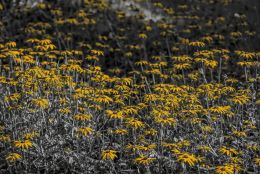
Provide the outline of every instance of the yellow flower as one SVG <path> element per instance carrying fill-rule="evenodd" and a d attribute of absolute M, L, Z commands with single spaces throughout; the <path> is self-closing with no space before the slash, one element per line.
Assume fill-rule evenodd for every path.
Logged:
<path fill-rule="evenodd" d="M 239 96 L 234 96 L 231 100 L 232 102 L 236 104 L 241 105 L 247 104 L 250 100 L 250 98 L 248 96 L 244 95 L 237 95 Z"/>
<path fill-rule="evenodd" d="M 229 148 L 225 146 L 224 146 L 219 149 L 220 153 L 224 154 L 228 156 L 237 155 L 238 154 L 237 150 L 233 148 Z"/>
<path fill-rule="evenodd" d="M 10 41 L 11 42 L 7 42 L 5 45 L 5 47 L 13 48 L 16 47 L 16 42 Z"/>
<path fill-rule="evenodd" d="M 191 142 L 187 140 L 182 140 L 177 143 L 178 147 L 182 148 L 183 147 L 187 147 L 191 146 Z"/>
<path fill-rule="evenodd" d="M 103 160 L 113 160 L 118 157 L 117 156 L 116 154 L 118 152 L 115 150 L 102 150 L 102 155 L 101 153 L 102 159 Z"/>
<path fill-rule="evenodd" d="M 80 65 L 76 64 L 71 64 L 67 66 L 66 69 L 66 70 L 70 71 L 74 71 L 79 73 L 83 73 L 84 71 Z"/>
<path fill-rule="evenodd" d="M 240 57 L 242 58 L 251 59 L 257 56 L 256 55 L 254 52 L 237 51 L 235 51 L 235 55 L 236 54 Z"/>
<path fill-rule="evenodd" d="M 127 125 L 134 128 L 134 129 L 143 128 L 144 127 L 144 123 L 143 122 L 138 120 L 139 119 L 133 118 L 128 118 L 126 122 Z"/>
<path fill-rule="evenodd" d="M 124 85 L 131 85 L 133 81 L 131 78 L 120 78 L 118 82 L 119 84 Z"/>
<path fill-rule="evenodd" d="M 232 165 L 233 164 L 242 164 L 242 158 L 238 157 L 230 157 L 230 159 L 229 159 Z"/>
<path fill-rule="evenodd" d="M 219 114 L 227 114 L 231 112 L 231 107 L 229 106 L 215 106 L 213 107 L 212 107 L 208 110 L 211 112 Z"/>
<path fill-rule="evenodd" d="M 154 94 L 145 94 L 144 97 L 144 101 L 147 102 L 152 102 L 158 100 L 158 95 Z"/>
<path fill-rule="evenodd" d="M 259 151 L 260 150 L 260 146 L 256 144 L 247 144 L 246 147 L 248 150 L 255 151 Z"/>
<path fill-rule="evenodd" d="M 125 106 L 122 108 L 122 112 L 127 115 L 133 115 L 138 114 L 138 112 L 141 107 L 142 106 Z"/>
<path fill-rule="evenodd" d="M 152 31 L 152 27 L 150 26 L 146 26 L 146 31 Z"/>
<path fill-rule="evenodd" d="M 37 42 L 41 45 L 48 45 L 52 43 L 52 41 L 48 39 L 44 39 Z"/>
<path fill-rule="evenodd" d="M 49 105 L 49 103 L 47 99 L 43 99 L 39 98 L 40 99 L 32 99 L 32 103 L 36 106 L 40 107 L 41 108 L 47 108 Z"/>
<path fill-rule="evenodd" d="M 73 116 L 73 119 L 80 121 L 87 121 L 91 119 L 93 117 L 91 115 L 87 114 L 77 114 Z"/>
<path fill-rule="evenodd" d="M 157 134 L 158 131 L 152 128 L 150 128 L 150 129 L 145 131 L 144 134 L 145 135 L 149 135 L 153 136 Z"/>
<path fill-rule="evenodd" d="M 176 124 L 176 120 L 173 118 L 168 118 L 160 117 L 156 117 L 155 120 L 155 122 L 159 123 L 159 124 L 172 126 Z"/>
<path fill-rule="evenodd" d="M 99 61 L 99 58 L 95 55 L 87 55 L 86 58 L 86 60 L 93 61 Z"/>
<path fill-rule="evenodd" d="M 179 162 L 186 163 L 190 166 L 194 166 L 198 161 L 199 163 L 199 159 L 195 156 L 192 154 L 187 153 L 185 152 L 186 153 L 181 153 L 177 155 L 177 161 Z"/>
<path fill-rule="evenodd" d="M 191 64 L 187 63 L 180 63 L 178 64 L 174 64 L 174 67 L 178 70 L 183 70 L 192 68 Z"/>
<path fill-rule="evenodd" d="M 230 35 L 235 38 L 238 37 L 242 37 L 242 33 L 240 32 L 231 32 Z"/>
<path fill-rule="evenodd" d="M 204 42 L 196 41 L 195 42 L 191 42 L 190 41 L 189 46 L 198 47 L 205 47 L 205 43 Z"/>
<path fill-rule="evenodd" d="M 13 50 L 9 50 L 9 51 L 5 53 L 5 57 L 3 54 L 4 57 L 2 58 L 6 58 L 6 56 L 15 57 L 19 56 L 20 54 L 21 56 L 21 52 L 19 51 Z"/>
<path fill-rule="evenodd" d="M 11 141 L 10 136 L 8 135 L 0 135 L 0 141 L 7 142 Z"/>
<path fill-rule="evenodd" d="M 258 166 L 260 166 L 260 158 L 255 158 L 254 161 L 254 163 Z"/>
<path fill-rule="evenodd" d="M 182 55 L 180 56 L 172 56 L 171 59 L 175 61 L 182 62 L 186 62 L 186 63 L 191 61 L 192 59 L 190 56 L 186 55 Z"/>
<path fill-rule="evenodd" d="M 143 154 L 141 155 L 134 160 L 137 164 L 148 165 L 153 161 L 157 159 L 156 158 L 152 158 L 145 156 Z"/>
<path fill-rule="evenodd" d="M 2 4 L 0 4 L 0 10 L 1 12 L 4 8 Z"/>
<path fill-rule="evenodd" d="M 21 94 L 17 93 L 13 93 L 13 94 L 8 95 L 4 97 L 4 100 L 7 101 L 17 101 L 21 98 Z"/>
<path fill-rule="evenodd" d="M 78 128 L 78 132 L 79 132 L 85 136 L 88 136 L 93 133 L 93 129 L 89 127 L 80 127 L 82 128 Z"/>
<path fill-rule="evenodd" d="M 31 141 L 29 140 L 26 140 L 22 141 L 15 141 L 14 144 L 15 142 L 15 147 L 25 149 L 31 148 L 33 145 Z"/>
<path fill-rule="evenodd" d="M 24 136 L 24 138 L 28 140 L 31 139 L 31 140 L 34 139 L 34 138 L 39 136 L 39 133 L 38 133 L 34 131 L 30 133 L 25 133 Z"/>
<path fill-rule="evenodd" d="M 66 98 L 60 98 L 58 102 L 60 103 L 58 104 L 64 105 L 69 102 L 67 100 Z"/>
<path fill-rule="evenodd" d="M 205 152 L 209 152 L 211 150 L 209 146 L 203 145 L 199 146 L 198 145 L 197 149 L 205 153 Z"/>
<path fill-rule="evenodd" d="M 67 114 L 71 113 L 71 109 L 68 107 L 64 108 L 58 110 L 60 113 Z"/>
<path fill-rule="evenodd" d="M 217 174 L 234 174 L 234 168 L 230 166 L 225 165 L 223 166 L 217 166 L 215 172 Z"/>
<path fill-rule="evenodd" d="M 179 148 L 177 144 L 173 143 L 169 143 L 163 142 L 161 145 L 164 147 L 168 148 L 172 150 L 178 149 Z M 175 151 L 172 152 L 175 153 Z"/>
<path fill-rule="evenodd" d="M 100 56 L 104 56 L 104 52 L 100 50 L 91 50 L 91 54 L 94 55 Z"/>
<path fill-rule="evenodd" d="M 217 61 L 213 60 L 206 60 L 208 61 L 204 61 L 206 62 L 204 63 L 206 67 L 213 69 L 217 67 L 218 63 Z"/>
<path fill-rule="evenodd" d="M 132 52 L 129 52 L 125 53 L 125 56 L 128 57 L 132 57 L 133 55 L 133 53 Z"/>
<path fill-rule="evenodd" d="M 137 36 L 142 39 L 146 39 L 147 37 L 147 35 L 143 33 L 141 33 Z"/>
<path fill-rule="evenodd" d="M 128 133 L 129 132 L 125 129 L 118 129 L 114 131 L 114 133 L 120 135 L 124 135 Z"/>
<path fill-rule="evenodd" d="M 140 61 L 135 62 L 135 65 L 139 66 L 148 65 L 149 63 L 149 62 L 144 60 L 140 60 Z"/>
<path fill-rule="evenodd" d="M 39 9 L 45 9 L 46 8 L 46 4 L 44 3 L 38 3 L 37 6 Z"/>
<path fill-rule="evenodd" d="M 243 138 L 247 136 L 246 133 L 247 132 L 242 131 L 238 131 L 234 130 L 236 131 L 232 131 L 232 133 L 234 136 Z"/>
<path fill-rule="evenodd" d="M 242 170 L 241 164 L 236 163 L 232 162 L 233 163 L 225 163 L 224 165 L 229 167 L 234 169 L 233 170 L 235 173 L 237 170 L 237 172 Z"/>
<path fill-rule="evenodd" d="M 98 95 L 94 98 L 94 102 L 108 104 L 114 101 L 113 100 L 113 99 L 105 95 Z"/>
<path fill-rule="evenodd" d="M 109 72 L 113 73 L 118 75 L 119 74 L 122 72 L 122 69 L 115 67 L 117 68 L 113 68 L 109 69 Z"/>
<path fill-rule="evenodd" d="M 39 43 L 40 40 L 34 38 L 30 38 L 25 41 L 28 43 Z"/>
<path fill-rule="evenodd" d="M 117 111 L 107 110 L 105 112 L 108 117 L 112 119 L 120 119 L 124 118 L 123 112 L 119 111 L 115 112 Z"/>
<path fill-rule="evenodd" d="M 202 126 L 201 129 L 202 132 L 205 133 L 209 133 L 213 132 L 213 128 L 209 126 Z"/>
<path fill-rule="evenodd" d="M 205 36 L 201 38 L 202 41 L 206 41 L 210 43 L 213 41 L 213 38 L 209 36 Z"/>
<path fill-rule="evenodd" d="M 16 153 L 9 153 L 6 158 L 6 160 L 10 161 L 11 162 L 17 161 L 18 160 L 22 158 L 22 156 L 20 154 Z"/>

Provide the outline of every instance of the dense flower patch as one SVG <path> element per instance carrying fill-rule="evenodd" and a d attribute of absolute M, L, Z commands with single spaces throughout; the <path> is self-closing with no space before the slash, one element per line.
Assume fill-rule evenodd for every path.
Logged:
<path fill-rule="evenodd" d="M 48 173 L 199 173 L 231 174 L 236 173 L 259 173 L 260 160 L 259 153 L 259 114 L 258 109 L 260 104 L 258 87 L 260 79 L 259 72 L 259 64 L 260 52 L 247 47 L 257 33 L 247 21 L 247 16 L 242 14 L 217 16 L 215 11 L 204 13 L 200 11 L 205 8 L 214 9 L 222 8 L 228 9 L 237 3 L 228 0 L 214 1 L 203 0 L 187 4 L 176 3 L 176 7 L 168 7 L 158 1 L 149 2 L 154 13 L 160 13 L 163 17 L 157 21 L 147 21 L 143 12 L 136 12 L 128 17 L 123 10 L 114 10 L 108 0 L 86 0 L 81 3 L 70 7 L 66 4 L 58 1 L 39 3 L 33 7 L 4 3 L 0 5 L 1 16 L 6 17 L 12 14 L 13 23 L 8 23 L 5 17 L 0 23 L 1 36 L 0 43 L 0 167 L 4 173 L 21 173 L 20 171 L 31 173 L 43 172 Z M 135 1 L 141 5 L 147 3 L 140 0 Z M 135 7 L 129 7 L 133 12 Z"/>

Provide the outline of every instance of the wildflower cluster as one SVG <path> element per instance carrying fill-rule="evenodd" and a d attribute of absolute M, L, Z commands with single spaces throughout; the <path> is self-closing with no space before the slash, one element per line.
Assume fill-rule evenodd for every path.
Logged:
<path fill-rule="evenodd" d="M 7 172 L 50 173 L 120 173 L 128 172 L 139 173 L 208 173 L 225 174 L 259 172 L 260 163 L 259 128 L 259 114 L 257 110 L 260 104 L 258 87 L 260 79 L 259 72 L 259 62 L 260 52 L 245 47 L 256 35 L 244 14 L 218 16 L 216 11 L 209 11 L 206 16 L 202 11 L 208 8 L 222 8 L 227 10 L 238 3 L 228 0 L 213 1 L 203 0 L 187 4 L 177 2 L 172 8 L 159 1 L 135 0 L 133 4 L 125 9 L 121 9 L 108 0 L 86 0 L 78 2 L 43 1 L 29 7 L 24 3 L 9 4 L 5 3 L 0 4 L 0 16 L 14 15 L 13 23 L 7 22 L 5 17 L 0 23 L 0 160 Z M 155 19 L 149 19 L 141 10 L 146 3 L 151 4 L 151 13 L 159 17 Z M 29 15 L 34 18 L 21 19 Z"/>

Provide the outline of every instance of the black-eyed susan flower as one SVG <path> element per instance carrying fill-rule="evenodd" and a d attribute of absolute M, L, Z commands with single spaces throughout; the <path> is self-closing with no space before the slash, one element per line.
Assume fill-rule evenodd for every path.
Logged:
<path fill-rule="evenodd" d="M 260 158 L 254 158 L 254 161 L 255 165 L 260 166 Z"/>
<path fill-rule="evenodd" d="M 172 126 L 176 124 L 176 119 L 172 118 L 169 118 L 165 117 L 167 118 L 161 117 L 156 117 L 155 119 L 155 123 L 156 122 L 164 126 L 168 126 L 166 125 L 171 126 Z"/>
<path fill-rule="evenodd" d="M 129 132 L 125 129 L 117 129 L 113 132 L 116 134 L 120 135 L 124 135 L 128 133 Z"/>
<path fill-rule="evenodd" d="M 244 95 L 236 95 L 238 96 L 234 96 L 231 100 L 234 104 L 242 105 L 247 104 L 250 100 L 250 98 L 248 96 Z"/>
<path fill-rule="evenodd" d="M 23 140 L 25 141 L 20 140 L 22 141 L 18 140 L 16 141 L 14 141 L 15 147 L 23 149 L 28 149 L 32 147 L 33 147 L 33 143 L 29 140 Z"/>
<path fill-rule="evenodd" d="M 219 149 L 220 153 L 224 154 L 228 156 L 231 156 L 239 154 L 239 152 L 234 148 L 229 148 L 225 146 L 223 146 Z"/>
<path fill-rule="evenodd" d="M 66 108 L 62 108 L 58 110 L 60 113 L 66 114 L 70 114 L 72 112 L 70 108 L 68 107 L 64 107 Z"/>
<path fill-rule="evenodd" d="M 100 50 L 91 50 L 91 54 L 99 56 L 104 56 L 104 52 Z"/>
<path fill-rule="evenodd" d="M 138 120 L 139 119 L 133 118 L 129 118 L 126 120 L 126 124 L 130 127 L 136 129 L 145 127 L 144 123 L 143 122 Z"/>
<path fill-rule="evenodd" d="M 6 160 L 11 161 L 9 162 L 14 162 L 21 159 L 23 157 L 18 153 L 10 153 L 6 156 Z"/>
<path fill-rule="evenodd" d="M 119 151 L 113 150 L 102 150 L 102 155 L 101 153 L 102 159 L 103 160 L 113 160 L 117 158 L 117 152 Z"/>
<path fill-rule="evenodd" d="M 78 133 L 83 134 L 81 135 L 87 136 L 91 135 L 93 133 L 93 129 L 90 127 L 82 127 L 77 129 Z"/>
<path fill-rule="evenodd" d="M 157 135 L 158 131 L 152 128 L 151 128 L 147 130 L 145 130 L 144 134 L 148 136 L 148 135 L 151 136 Z"/>
<path fill-rule="evenodd" d="M 40 136 L 41 135 L 37 132 L 35 131 L 31 131 L 33 132 L 26 133 L 23 135 L 25 139 L 29 140 L 33 140 L 35 138 Z"/>
<path fill-rule="evenodd" d="M 195 164 L 199 162 L 199 160 L 195 155 L 185 152 L 183 153 L 181 153 L 177 155 L 177 161 L 182 163 L 187 164 L 190 166 L 194 166 Z"/>
<path fill-rule="evenodd" d="M 82 114 L 80 113 L 75 115 L 74 114 L 73 119 L 80 121 L 88 121 L 93 117 L 89 114 Z"/>
<path fill-rule="evenodd" d="M 10 142 L 11 140 L 10 136 L 8 135 L 0 135 L 0 141 L 5 142 Z"/>
<path fill-rule="evenodd" d="M 217 166 L 215 170 L 215 173 L 218 174 L 234 174 L 234 170 L 233 167 L 224 165 L 222 166 Z"/>
<path fill-rule="evenodd" d="M 142 39 L 146 39 L 147 37 L 148 36 L 144 33 L 141 33 L 137 36 Z"/>
<path fill-rule="evenodd" d="M 197 149 L 205 153 L 205 152 L 209 152 L 211 149 L 209 146 L 205 145 L 201 145 L 197 147 Z"/>
<path fill-rule="evenodd" d="M 117 111 L 117 112 L 110 110 L 106 110 L 105 112 L 107 117 L 108 117 L 112 119 L 120 119 L 124 118 L 123 112 L 121 111 Z"/>
<path fill-rule="evenodd" d="M 205 47 L 205 43 L 200 41 L 193 41 L 195 42 L 191 42 L 190 41 L 189 46 L 198 47 Z"/>
<path fill-rule="evenodd" d="M 32 102 L 35 106 L 45 109 L 43 108 L 47 108 L 49 105 L 49 101 L 47 99 L 39 98 L 37 99 L 32 99 L 31 103 Z"/>
<path fill-rule="evenodd" d="M 135 157 L 135 161 L 134 159 L 135 163 L 143 165 L 145 165 L 145 166 L 150 164 L 151 163 L 155 160 L 156 160 L 156 158 L 148 157 L 142 154 L 138 157 L 136 159 Z"/>

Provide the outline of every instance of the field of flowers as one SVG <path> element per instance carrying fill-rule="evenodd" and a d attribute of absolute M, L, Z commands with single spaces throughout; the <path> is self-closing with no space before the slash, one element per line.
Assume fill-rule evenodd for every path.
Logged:
<path fill-rule="evenodd" d="M 186 1 L 170 0 L 174 5 L 170 6 L 158 0 L 121 0 L 117 1 L 105 0 L 58 1 L 44 1 L 30 5 L 18 1 L 0 1 L 0 167 L 0 173 L 7 174 L 39 173 L 132 174 L 233 174 L 241 173 L 256 174 L 260 171 L 260 155 L 259 132 L 260 120 L 259 108 L 260 56 L 259 37 L 254 20 L 246 17 L 243 0 L 202 0 Z M 252 11 L 257 9 L 253 6 L 247 6 Z M 143 9 L 150 10 L 144 14 Z"/>

